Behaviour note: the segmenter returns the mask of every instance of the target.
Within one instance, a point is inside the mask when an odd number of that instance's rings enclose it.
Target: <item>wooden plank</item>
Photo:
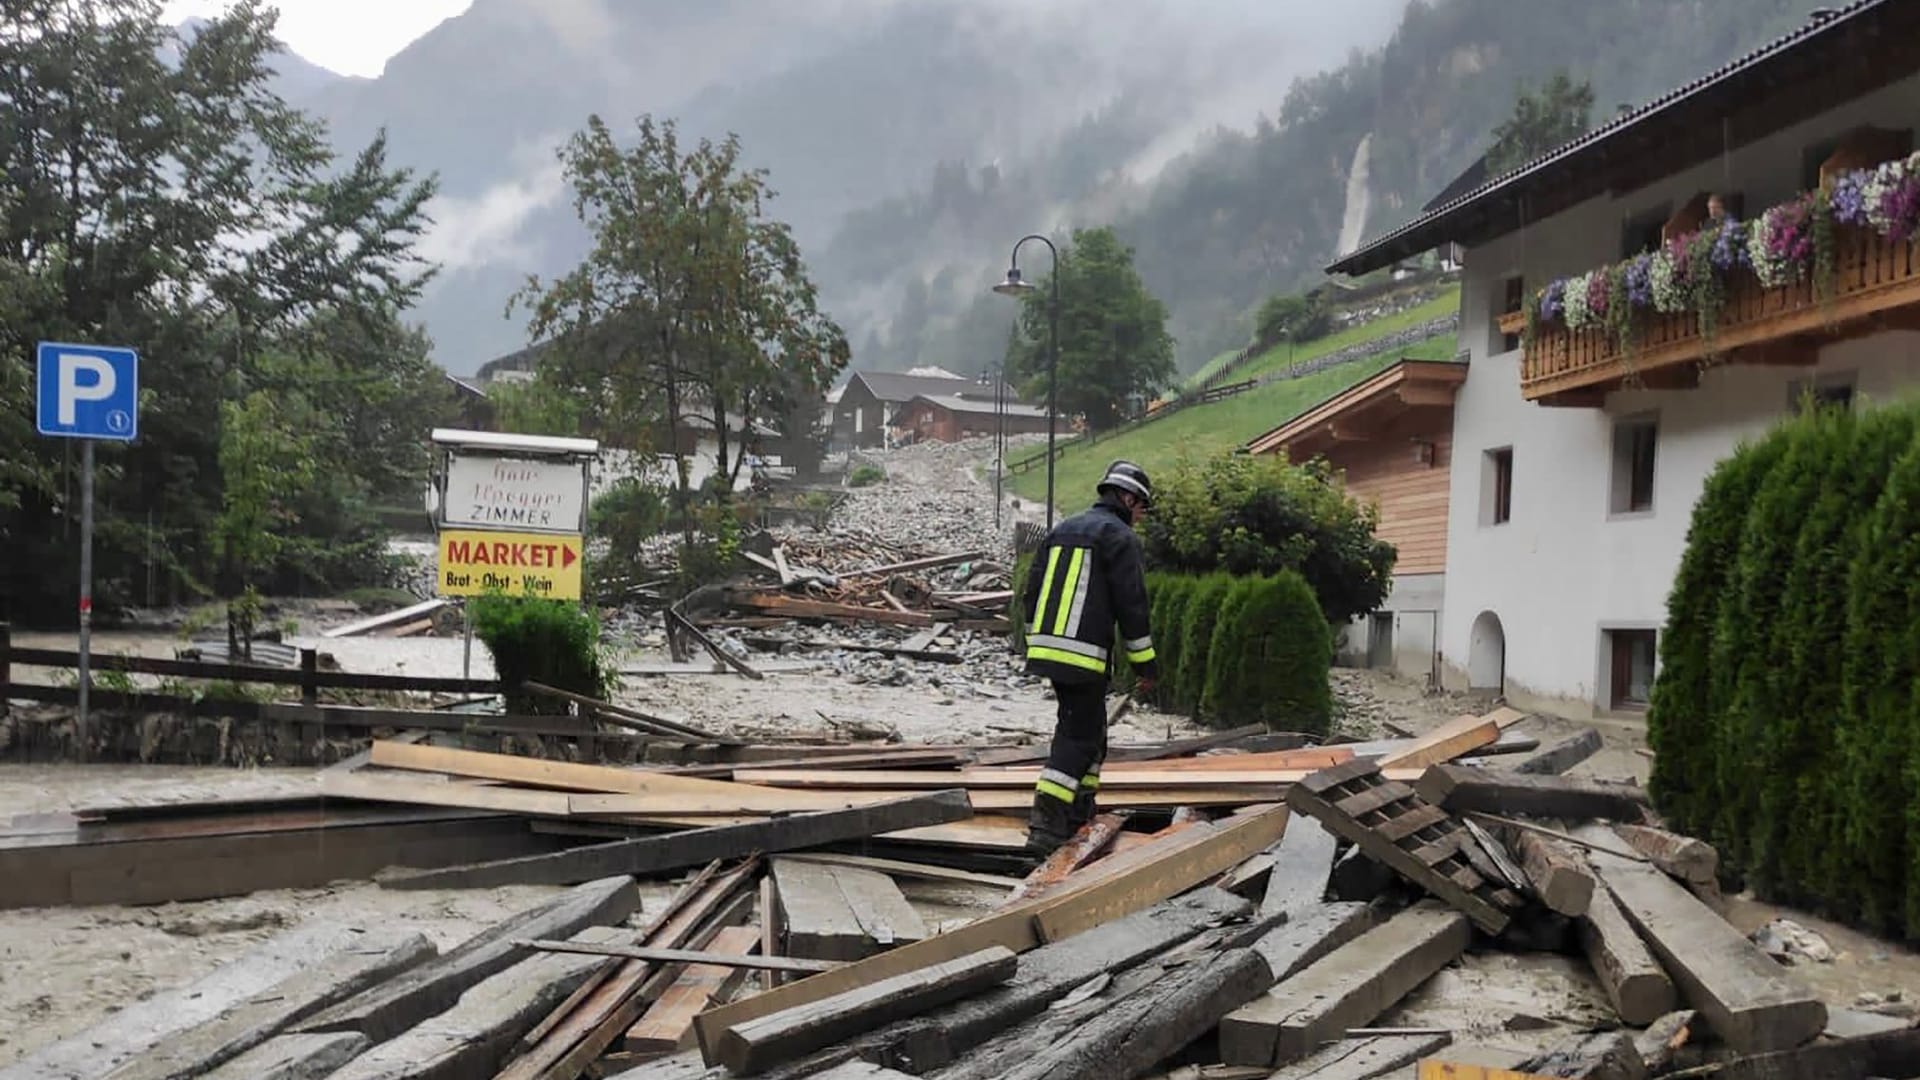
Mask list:
[[[1265,985],[1266,966],[1247,948],[1212,953],[1204,962],[1185,963],[1162,971],[1143,986],[1112,1001],[1088,1002],[1085,1019],[1068,1034],[1036,1033],[1031,1053],[1020,1054],[1010,1069],[993,1062],[986,1070],[952,1070],[940,1074],[938,1080],[983,1080],[990,1076],[1008,1080],[1102,1080],[1139,1075],[1211,1030],[1227,1013],[1257,994]]]
[[[788,747],[796,756],[784,759],[776,758],[748,763],[736,761],[670,766],[650,770],[669,775],[721,779],[731,778],[735,770],[743,768],[778,768],[801,767],[851,769],[886,768],[951,768],[967,764],[971,759],[969,752],[956,748],[894,749],[836,754],[832,753],[798,756],[803,747]]]
[[[321,773],[320,790],[327,797],[555,817],[569,816],[568,797],[564,792],[534,790],[463,783],[433,783],[399,775],[349,774]]]
[[[1519,1067],[1524,1072],[1557,1077],[1578,1077],[1590,1080],[1646,1080],[1648,1073],[1630,1034],[1624,1030],[1575,1034],[1521,1063]]]
[[[776,858],[770,866],[782,915],[782,929],[786,952],[792,957],[844,962],[861,959],[878,951],[878,945],[865,933],[835,877],[835,866],[805,863],[791,863]]]
[[[593,956],[555,953],[532,956],[497,972],[466,990],[451,1007],[372,1047],[333,1074],[329,1080],[446,1080],[489,1075],[498,1070],[521,1036],[590,976],[600,961]],[[581,932],[583,941],[608,940],[617,934],[609,928],[593,927]]]
[[[849,604],[799,599],[787,596],[733,592],[728,600],[731,605],[800,619],[820,619],[844,621],[861,621],[904,626],[927,627],[933,625],[934,618],[926,613],[872,608]]]
[[[1102,855],[1110,848],[1124,825],[1124,818],[1114,814],[1099,814],[1084,826],[1065,844],[1055,851],[1026,877],[1007,897],[1000,906],[1004,908],[1055,890],[1071,875]]]
[[[1513,830],[1508,838],[1521,860],[1522,868],[1537,897],[1551,910],[1570,917],[1578,917],[1587,913],[1595,888],[1594,879],[1581,863],[1580,856],[1533,832]]]
[[[316,959],[298,974],[222,1011],[218,1016],[165,1039],[133,1059],[105,1074],[106,1080],[178,1080],[198,1076],[254,1048],[316,1012],[432,958],[437,950],[424,936],[374,928],[361,942]]]
[[[731,816],[823,811],[873,805],[907,798],[925,791],[950,790],[929,784],[912,787],[864,789],[860,784],[846,790],[803,790],[742,784],[713,797],[692,798],[678,794],[618,795],[569,795],[567,802],[570,816],[666,817]],[[1137,808],[1193,806],[1235,806],[1278,800],[1286,789],[1281,784],[1119,789],[1102,792],[1101,805],[1110,808]],[[1008,813],[1030,809],[1033,796],[1029,787],[953,788],[966,791],[978,811]]]
[[[948,961],[944,961],[853,990],[744,1021],[722,1030],[717,1041],[719,1061],[736,1075],[749,1075],[884,1023],[923,1012],[960,999],[1007,981],[1016,972],[1017,958],[1009,948],[994,946]]]
[[[1259,938],[1252,946],[1268,965],[1271,985],[1282,982],[1378,925],[1378,920],[1369,904],[1358,902],[1332,902],[1301,913],[1289,913],[1287,922]]]
[[[1282,840],[1272,848],[1274,863],[1259,910],[1262,915],[1285,914],[1290,918],[1318,907],[1324,898],[1336,848],[1336,840],[1317,819],[1303,814],[1289,815]]]
[[[665,618],[678,624],[680,631],[693,639],[718,661],[742,675],[754,681],[761,681],[765,678],[763,674],[726,650],[710,636],[690,621],[675,608],[670,606],[665,611]]]
[[[1015,789],[1029,796],[1042,771],[1038,768],[1009,767],[963,769],[950,771],[881,769],[854,771],[814,768],[786,769],[736,768],[734,778],[738,783],[788,789],[883,789],[898,790],[965,788],[971,790]],[[1103,804],[1119,789],[1146,788],[1202,788],[1242,786],[1268,790],[1303,779],[1311,770],[1146,769],[1136,768],[1101,774],[1100,796]]]
[[[1599,751],[1604,743],[1600,734],[1596,729],[1588,727],[1547,745],[1512,765],[1514,771],[1525,774],[1548,775],[1560,775]]]
[[[695,1016],[713,1003],[730,995],[740,984],[749,969],[739,964],[695,963],[683,970],[624,1036],[623,1045],[626,1050],[641,1053],[663,1053],[693,1047],[692,1025]],[[709,947],[711,952],[735,960],[746,959],[761,943],[761,931],[755,927],[728,927],[715,936]],[[781,959],[769,953],[763,959]]]
[[[1021,879],[1006,876],[980,873],[927,864],[857,855],[813,852],[790,852],[780,856],[785,861],[812,862],[853,867],[872,870],[894,877],[958,883],[997,889],[1011,889],[1021,884]]]
[[[1445,810],[1430,804],[1425,804],[1399,815],[1390,821],[1374,827],[1374,831],[1384,839],[1396,843],[1422,830],[1446,824],[1450,817]]]
[[[781,932],[781,925],[784,920],[784,915],[779,906],[774,880],[770,874],[764,874],[759,883],[756,915],[760,928],[760,948],[762,955],[770,957],[784,954]],[[769,989],[780,985],[783,979],[779,973],[769,972],[763,978],[763,985]]]
[[[743,1021],[823,998],[996,945],[1021,953],[1061,937],[1073,927],[1087,928],[1120,919],[1203,882],[1275,841],[1285,825],[1285,808],[1271,807],[1219,823],[1198,823],[1144,851],[1150,857],[1090,883],[1076,882],[1060,893],[982,918],[965,926],[702,1014],[695,1022],[705,1058],[715,1064],[714,1041],[721,1030]],[[1047,937],[1037,920],[1053,915],[1055,936]],[[1119,857],[1112,857],[1089,868],[1088,874]]]
[[[839,865],[827,865],[864,935],[879,951],[922,940],[929,936],[929,931],[919,914],[907,901],[899,888],[888,875],[871,870]]]
[[[1754,1054],[1795,1047],[1817,1036],[1826,1024],[1827,1010],[1817,993],[1796,974],[1778,965],[1691,893],[1652,866],[1593,851],[1588,860],[1625,915],[1674,979],[1688,1002],[1724,1042],[1743,1053]]]
[[[555,938],[573,935],[589,927],[617,924],[638,909],[638,892],[626,877],[611,877],[584,883],[549,901],[496,923],[439,957],[342,1001],[299,1024],[296,1030],[311,1032],[357,1031],[380,1043],[452,1006],[466,990],[516,963],[522,952],[511,943],[518,938]]]
[[[322,1080],[372,1045],[366,1036],[350,1031],[323,1034],[287,1034],[279,1035],[214,1069],[198,1075],[204,1080]]]
[[[1466,917],[1432,901],[1424,901],[1339,948],[1254,1001],[1228,1015],[1220,1024],[1220,1052],[1225,1063],[1243,1065],[1280,1065],[1311,1054],[1321,1043],[1342,1037],[1346,1030],[1371,1022],[1447,964],[1461,956],[1472,938],[1472,926]]]
[[[814,973],[832,970],[843,965],[844,961],[821,960],[779,956],[752,956],[745,953],[732,953],[612,943],[526,939],[514,943],[522,948],[543,952],[556,952],[651,961],[660,964],[702,964],[732,969]]]
[[[1500,736],[1500,728],[1494,719],[1463,715],[1414,740],[1413,744],[1405,749],[1383,757],[1379,762],[1380,768],[1421,768],[1451,760],[1473,750],[1493,744]]]
[[[371,747],[371,764],[379,767],[448,775],[544,789],[597,793],[625,793],[645,795],[678,795],[691,799],[755,791],[737,783],[670,774],[661,771],[594,765],[425,745],[410,745],[382,739]]]
[[[985,560],[988,554],[979,550],[960,553],[926,557],[862,569],[839,575],[840,580],[849,581],[872,577],[883,577],[898,573],[935,568]]]
[[[511,884],[567,884],[612,874],[629,875],[653,873],[700,864],[716,858],[737,858],[756,852],[775,852],[867,837],[900,829],[935,825],[967,818],[972,812],[965,793],[949,790],[844,810],[806,813],[749,825],[725,826],[586,846],[554,854],[383,876],[380,883],[387,888],[480,888]]]
[[[1322,1048],[1305,1059],[1269,1075],[1267,1080],[1371,1080],[1405,1068],[1426,1055],[1450,1045],[1452,1036],[1446,1034],[1431,1035],[1386,1035],[1342,1039]]]
[[[571,1080],[587,1069],[636,1020],[645,1007],[644,989],[658,972],[658,966],[648,961],[626,960],[618,963],[595,990],[581,1000],[565,1003],[565,1015],[549,1014],[545,1034],[525,1046],[521,1054],[499,1073],[498,1080]],[[722,874],[719,862],[710,863],[683,886],[641,935],[642,944],[659,947],[676,947],[698,943],[697,928],[714,922],[746,883],[759,871],[759,860],[751,859]]]
[[[1107,777],[1136,772],[1167,771],[1312,771],[1344,763],[1355,756],[1355,750],[1344,746],[1331,746],[1253,753],[1218,753],[1195,757],[1116,762],[1109,760],[1102,770],[1103,785]]]
[[[1707,885],[1717,883],[1719,862],[1717,850],[1703,841],[1649,826],[1633,825],[1618,825],[1612,830],[1633,849],[1670,875],[1692,884]]]
[[[146,999],[124,1002],[124,1007],[82,1031],[31,1052],[0,1069],[0,1080],[96,1080],[109,1070],[140,1057],[163,1040],[211,1020],[299,974],[319,959],[353,946],[365,937],[356,927],[316,921],[280,934],[258,945],[193,983],[161,990]]]
[[[1527,775],[1455,765],[1438,765],[1428,769],[1415,786],[1426,800],[1456,813],[1466,811],[1578,819],[1602,818],[1625,822],[1640,822],[1650,804],[1644,789],[1635,786],[1564,777]]]

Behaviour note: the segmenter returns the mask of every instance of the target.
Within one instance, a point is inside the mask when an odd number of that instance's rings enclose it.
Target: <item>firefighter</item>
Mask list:
[[[1056,696],[1058,718],[1047,763],[1036,786],[1027,843],[1029,857],[1044,859],[1092,817],[1107,743],[1105,695],[1113,652],[1122,650],[1135,671],[1140,692],[1151,694],[1158,672],[1150,630],[1141,542],[1132,530],[1153,501],[1148,475],[1133,462],[1115,461],[1097,486],[1098,499],[1090,509],[1059,522],[1040,545],[1025,581],[1027,672],[1050,679]]]

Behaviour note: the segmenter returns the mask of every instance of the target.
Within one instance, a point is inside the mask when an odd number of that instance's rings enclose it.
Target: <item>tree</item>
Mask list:
[[[293,543],[287,534],[298,520],[297,505],[314,479],[312,442],[300,433],[308,429],[304,417],[296,418],[278,397],[265,391],[255,391],[242,400],[222,402],[219,460],[223,478],[222,509],[217,521],[215,543],[239,596],[229,607],[230,639],[242,656],[249,656],[253,625],[259,611],[258,577]]]
[[[1554,74],[1541,88],[1538,94],[1530,93],[1524,84],[1520,87],[1511,115],[1494,129],[1492,143],[1486,154],[1486,168],[1488,176],[1497,176],[1527,163],[1586,133],[1589,128],[1594,96],[1590,81],[1573,82],[1567,72],[1563,70]]]
[[[1060,295],[1058,378],[1058,405],[1062,414],[1083,416],[1093,430],[1106,430],[1123,419],[1130,397],[1154,394],[1174,379],[1173,341],[1166,331],[1167,308],[1147,290],[1134,267],[1131,250],[1122,245],[1110,227],[1075,231],[1073,242],[1059,251]],[[1049,326],[1052,285],[1050,276],[1023,298],[1019,339],[1009,348],[1008,375],[1031,400],[1044,400],[1048,388]]]
[[[844,366],[850,353],[841,328],[818,310],[815,291],[788,227],[765,216],[766,173],[742,168],[737,137],[683,148],[674,123],[641,116],[634,145],[622,148],[599,116],[559,151],[580,220],[594,233],[593,247],[579,267],[551,283],[531,278],[512,303],[531,308],[530,335],[554,345],[542,358],[542,374],[580,396],[587,417],[615,444],[638,450],[641,432],[655,431],[674,458],[677,496],[686,546],[693,545],[690,475],[678,433],[686,416],[708,416],[719,439],[718,472],[730,478],[738,471],[729,449],[746,438],[755,417],[783,416],[796,398],[817,397]],[[731,413],[740,420],[740,439],[730,436]]]
[[[1317,290],[1304,294],[1276,294],[1263,303],[1256,317],[1256,344],[1265,347],[1284,341],[1305,342],[1324,336],[1332,322],[1323,293]]]
[[[227,571],[218,520],[226,509],[222,406],[265,392],[290,408],[286,387],[299,383],[309,397],[298,414],[320,484],[306,486],[278,528],[326,555],[324,573],[271,560],[251,571],[262,588],[300,572],[315,584],[369,580],[382,569],[368,502],[401,489],[415,498],[442,376],[426,362],[426,341],[397,320],[432,271],[414,250],[435,184],[388,165],[384,135],[339,163],[321,127],[271,92],[275,15],[244,2],[182,41],[147,0],[17,0],[0,19],[0,169],[8,180],[0,205],[0,535],[7,547],[0,585],[21,619],[70,613],[78,486],[67,446],[33,436],[29,423],[32,343],[45,339],[128,343],[143,353],[139,444],[100,451],[95,554],[96,602],[105,609],[141,598],[164,602],[242,587]]]

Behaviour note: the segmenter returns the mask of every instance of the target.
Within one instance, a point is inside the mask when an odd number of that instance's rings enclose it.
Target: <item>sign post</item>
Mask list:
[[[40,435],[82,439],[81,512],[81,545],[79,562],[77,736],[79,757],[86,760],[90,738],[89,714],[95,442],[101,440],[131,442],[137,437],[138,389],[138,355],[131,348],[40,342],[36,354],[36,425]]]

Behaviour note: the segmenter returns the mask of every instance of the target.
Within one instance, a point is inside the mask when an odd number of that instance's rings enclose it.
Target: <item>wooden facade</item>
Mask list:
[[[1342,473],[1347,489],[1360,500],[1377,505],[1379,512],[1378,536],[1398,549],[1395,575],[1439,574],[1445,571],[1453,418],[1453,396],[1467,375],[1465,365],[1443,362],[1406,360],[1317,405],[1248,444],[1252,453],[1285,453],[1296,463],[1320,457]]]
[[[1004,412],[997,412],[991,399],[983,401],[942,397],[938,398],[923,395],[902,406],[896,415],[895,424],[911,442],[934,441],[953,442],[965,439],[992,435],[1003,429],[1009,435],[1047,432],[1047,418],[1044,410],[1015,401],[1005,402]]]

